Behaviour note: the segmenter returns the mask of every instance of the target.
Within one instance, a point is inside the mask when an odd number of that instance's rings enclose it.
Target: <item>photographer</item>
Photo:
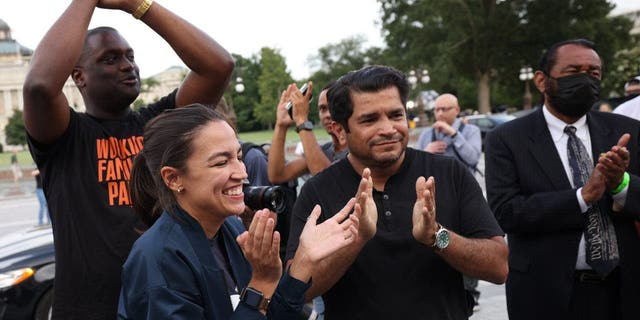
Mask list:
[[[299,239],[300,245],[289,269],[283,275],[282,264],[278,254],[280,234],[274,230],[275,216],[267,210],[258,210],[247,232],[237,216],[245,210],[242,188],[247,175],[242,159],[241,149],[234,132],[222,115],[202,105],[195,104],[166,112],[149,122],[144,131],[145,148],[136,158],[132,169],[131,186],[134,210],[150,228],[136,242],[123,268],[122,287],[118,312],[118,319],[284,319],[296,317],[303,305],[303,295],[309,286],[310,276],[318,262],[354,241],[356,237],[361,209],[353,199],[332,218],[319,226],[315,222],[321,213],[319,208],[314,209]]]

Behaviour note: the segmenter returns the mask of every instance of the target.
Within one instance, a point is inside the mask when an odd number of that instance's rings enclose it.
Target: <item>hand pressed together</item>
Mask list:
[[[280,238],[279,232],[274,231],[276,222],[275,218],[275,214],[266,209],[256,211],[249,229],[237,237],[237,241],[241,248],[245,257],[251,266],[253,271],[250,286],[259,290],[268,297],[273,293],[282,274],[282,263],[279,256]]]
[[[426,179],[423,177],[419,177],[416,182],[416,202],[414,205],[412,220],[413,220],[413,225],[412,234],[416,240],[430,247],[433,245],[435,238],[435,234],[438,229],[438,224],[436,220],[435,185],[435,181],[433,177]]]

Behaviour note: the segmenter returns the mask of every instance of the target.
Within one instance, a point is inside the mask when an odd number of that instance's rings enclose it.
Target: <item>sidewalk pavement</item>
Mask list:
[[[25,198],[35,196],[35,191],[36,185],[35,180],[30,176],[24,177],[17,182],[13,182],[13,180],[8,180],[6,179],[0,180],[0,201],[4,200],[8,200],[21,198]]]

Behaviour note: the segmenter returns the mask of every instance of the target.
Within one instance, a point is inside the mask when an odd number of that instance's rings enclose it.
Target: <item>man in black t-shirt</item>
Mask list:
[[[197,102],[214,106],[221,96],[233,69],[233,58],[210,37],[152,0],[73,1],[44,37],[34,54],[24,86],[24,119],[31,151],[42,176],[44,190],[51,210],[56,258],[53,313],[53,319],[115,319],[119,295],[121,267],[139,233],[144,227],[139,225],[131,207],[128,184],[133,157],[142,149],[142,134],[145,123],[164,110]],[[159,101],[137,112],[131,110],[130,105],[140,94],[140,79],[132,48],[114,28],[102,27],[86,31],[96,7],[128,12],[162,36],[192,70],[179,88]],[[64,83],[70,75],[79,89],[86,106],[86,113],[76,113],[70,106],[62,91]]]
[[[298,245],[298,239],[309,213],[316,204],[322,208],[321,220],[326,220],[340,210],[354,194],[358,200],[355,210],[361,210],[358,239],[353,244],[315,266],[312,285],[307,298],[322,294],[326,303],[326,319],[464,319],[468,318],[462,273],[501,284],[506,280],[508,250],[501,231],[490,210],[476,181],[468,170],[455,159],[407,148],[408,130],[405,106],[408,90],[406,76],[389,67],[373,66],[346,74],[329,90],[328,97],[332,117],[345,130],[349,155],[312,178],[304,185],[295,206],[286,258],[291,259]]]

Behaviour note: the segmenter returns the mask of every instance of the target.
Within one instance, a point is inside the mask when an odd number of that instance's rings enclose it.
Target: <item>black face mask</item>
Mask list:
[[[547,82],[547,94],[550,103],[553,108],[562,114],[571,117],[580,117],[587,113],[595,102],[599,100],[600,88],[600,80],[586,73],[580,73],[557,78],[553,78],[550,76],[547,77],[556,81],[556,87],[554,91]]]

